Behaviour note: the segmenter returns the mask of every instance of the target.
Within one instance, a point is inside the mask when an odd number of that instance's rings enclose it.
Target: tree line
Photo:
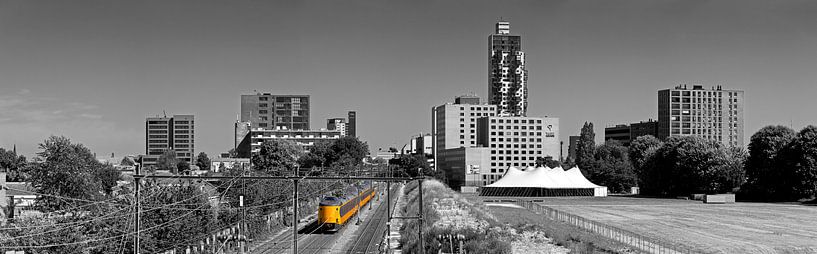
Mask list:
[[[133,253],[135,190],[132,177],[121,173],[111,165],[98,162],[90,149],[67,138],[52,136],[39,144],[40,151],[34,160],[29,161],[13,152],[0,148],[0,166],[6,172],[8,180],[29,182],[37,197],[31,213],[11,219],[0,227],[0,250],[22,250],[28,253]],[[252,238],[261,236],[270,232],[267,216],[273,213],[283,211],[292,204],[292,182],[284,180],[242,181],[237,177],[243,175],[280,175],[301,166],[307,167],[316,165],[311,161],[320,161],[328,165],[360,166],[369,147],[363,142],[349,136],[304,152],[302,147],[289,141],[270,141],[263,144],[260,152],[251,158],[255,166],[251,168],[233,168],[224,173],[235,178],[229,180],[204,182],[175,179],[145,179],[140,186],[141,220],[141,251],[152,253],[193,245],[214,233],[243,221],[247,226],[246,236]],[[301,203],[323,195],[344,195],[339,190],[344,190],[350,183],[342,181],[302,181],[299,187]],[[202,167],[211,163],[201,155],[196,159]],[[283,217],[277,221],[286,227],[291,218]],[[244,209],[239,206],[239,196],[244,196]],[[172,159],[176,155],[168,153],[165,157]],[[172,160],[165,160],[167,166],[172,165]]]
[[[817,126],[808,126],[798,132],[784,126],[766,126],[752,135],[747,150],[739,147],[727,147],[719,142],[694,136],[674,136],[661,140],[649,135],[636,138],[627,148],[616,141],[608,141],[598,146],[594,145],[593,123],[585,123],[581,132],[574,161],[565,162],[569,166],[575,163],[595,183],[606,186],[613,192],[624,193],[634,186],[639,186],[642,194],[661,196],[683,196],[695,193],[713,194],[730,192],[738,194],[738,198],[746,200],[785,201],[813,199],[817,193]]]

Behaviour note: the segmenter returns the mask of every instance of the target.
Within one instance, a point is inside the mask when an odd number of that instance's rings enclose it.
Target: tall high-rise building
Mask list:
[[[720,142],[729,147],[743,147],[744,123],[743,115],[744,103],[744,92],[739,90],[723,90],[720,85],[707,90],[701,85],[695,85],[689,90],[686,85],[679,85],[672,89],[666,89],[658,91],[658,138],[664,139],[670,136],[696,136]]]
[[[525,54],[522,50],[521,43],[521,36],[517,35],[511,35],[509,22],[501,21],[496,24],[495,34],[489,35],[488,40],[488,103],[497,106],[497,112],[499,116],[526,116],[527,111],[528,81],[528,74],[526,68],[526,64]]]
[[[346,135],[348,136],[357,137],[356,126],[356,111],[349,111],[348,113],[346,131]]]
[[[241,95],[241,107],[240,122],[251,122],[251,128],[302,130],[308,130],[310,127],[310,108],[309,95],[273,95],[269,93],[258,93],[253,95]]]
[[[347,128],[346,119],[342,118],[333,118],[331,119],[327,119],[327,127],[325,127],[329,130],[335,130],[340,131],[342,137],[347,135]]]
[[[146,155],[143,159],[143,166],[150,166],[155,165],[157,160],[166,150],[171,149],[175,151],[177,159],[186,161],[192,164],[195,156],[194,119],[194,115],[175,115],[171,117],[146,117]]]

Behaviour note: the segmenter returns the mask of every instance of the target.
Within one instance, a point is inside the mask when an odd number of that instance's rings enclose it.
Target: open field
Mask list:
[[[722,204],[704,204],[699,201],[668,199],[616,197],[605,198],[544,198],[542,204],[552,208],[567,212],[589,219],[652,237],[723,253],[817,253],[817,206],[807,206],[794,204],[746,203]]]

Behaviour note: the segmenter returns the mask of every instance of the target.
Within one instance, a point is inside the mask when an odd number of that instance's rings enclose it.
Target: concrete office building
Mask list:
[[[451,188],[459,191],[464,186],[479,187],[487,185],[487,172],[489,172],[491,163],[491,149],[486,147],[460,147],[444,150],[444,155],[439,157],[441,161],[437,162],[445,169],[448,184]]]
[[[432,118],[431,123],[431,127],[433,139],[432,147],[434,155],[434,161],[439,161],[439,157],[445,149],[449,149],[463,147],[473,147],[477,146],[477,121],[480,117],[495,116],[497,107],[494,105],[480,104],[479,97],[469,96],[462,96],[455,98],[455,103],[447,103],[443,105],[433,107],[431,114]],[[440,163],[435,163],[438,167]]]
[[[300,145],[306,150],[317,142],[327,140],[333,140],[338,139],[342,136],[339,130],[294,130],[282,128],[275,129],[253,128],[249,132],[241,142],[236,150],[239,158],[249,158],[260,150],[260,146],[266,141],[271,140],[290,140],[295,142]]]
[[[642,121],[638,123],[630,123],[630,136],[632,142],[637,138],[643,136],[650,135],[658,138],[658,133],[659,125],[658,121],[654,121],[652,118],[647,121]]]
[[[630,136],[631,134],[630,129],[630,125],[622,124],[617,125],[608,127],[605,127],[604,132],[604,141],[614,140],[625,146],[629,146],[631,140]]]
[[[723,90],[720,85],[707,90],[701,85],[693,85],[691,89],[684,85],[679,85],[672,89],[666,89],[658,91],[658,138],[664,139],[670,136],[695,136],[717,141],[728,147],[743,147],[744,123],[744,92],[739,90]]]
[[[342,137],[347,135],[347,127],[346,120],[343,118],[333,118],[327,120],[327,127],[325,127],[329,130],[336,130],[340,132]]]
[[[501,21],[495,25],[495,33],[488,36],[488,89],[489,93],[488,100],[489,104],[497,105],[497,112],[499,116],[526,116],[527,108],[528,84],[528,73],[526,69],[526,63],[525,54],[522,50],[521,41],[521,35],[510,35],[510,26],[509,22]]]
[[[270,129],[283,128],[293,130],[305,130],[310,129],[310,106],[309,95],[273,95],[269,93],[259,93],[252,95],[241,95],[241,107],[240,122],[251,122],[251,128],[266,128]]]
[[[143,158],[143,167],[148,166],[155,166],[158,159],[166,150],[171,149],[175,151],[177,159],[185,161],[192,164],[194,163],[195,151],[195,124],[193,115],[175,115],[171,117],[146,117],[146,154]]]
[[[544,158],[548,157],[558,160],[560,152],[559,131],[559,119],[550,117],[489,117],[481,117],[478,122],[478,146],[489,148],[490,154],[490,167],[481,169],[482,185],[490,184],[501,178],[508,166],[521,167],[534,166],[537,158]]]
[[[628,147],[636,138],[647,135],[658,137],[658,122],[651,119],[648,121],[642,121],[637,123],[625,124],[621,124],[605,128],[605,141],[610,140],[615,140]]]

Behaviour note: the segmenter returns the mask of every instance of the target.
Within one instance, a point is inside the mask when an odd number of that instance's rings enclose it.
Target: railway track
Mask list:
[[[382,237],[386,227],[385,223],[387,219],[387,205],[382,202],[370,202],[366,205],[375,205],[373,212],[358,230],[359,235],[345,247],[341,253],[380,253],[378,247],[378,241],[383,241]],[[342,227],[338,232],[332,233],[322,231],[320,226],[314,221],[308,225],[300,229],[298,233],[298,253],[310,254],[329,253],[332,246],[339,237],[347,232],[348,226]],[[268,242],[254,249],[251,253],[292,253],[292,232],[290,228]],[[397,197],[396,192],[398,185],[392,187],[392,205]],[[365,205],[361,210],[368,209]],[[381,198],[385,199],[385,194]]]
[[[386,222],[388,218],[387,213],[387,206],[383,204],[385,202],[380,202],[373,215],[364,223],[361,233],[355,240],[345,253],[363,254],[370,253],[380,253],[380,249],[377,241],[383,242],[382,236],[386,228]],[[398,186],[394,186],[391,191],[392,193],[392,199],[395,199],[394,190]]]

